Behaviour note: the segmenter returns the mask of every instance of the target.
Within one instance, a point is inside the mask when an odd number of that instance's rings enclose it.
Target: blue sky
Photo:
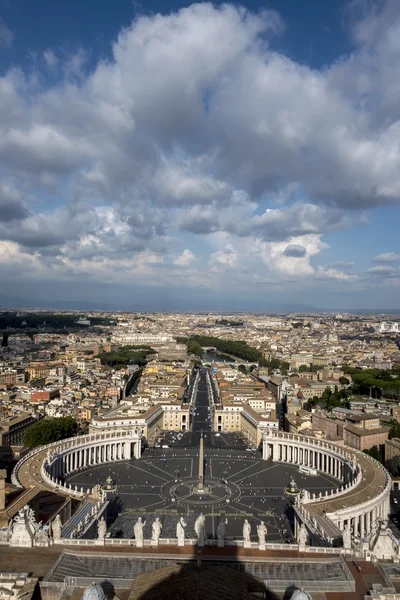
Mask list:
[[[295,305],[325,309],[400,309],[400,253],[398,238],[400,183],[400,88],[400,7],[397,0],[273,0],[269,2],[218,3],[105,1],[0,0],[0,304],[78,305],[145,310],[274,310]]]

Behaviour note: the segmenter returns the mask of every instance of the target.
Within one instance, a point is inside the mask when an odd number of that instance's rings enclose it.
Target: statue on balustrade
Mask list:
[[[304,523],[302,523],[299,529],[298,536],[298,542],[299,546],[306,546],[308,539],[308,535],[306,527]]]
[[[343,547],[348,550],[350,550],[352,546],[352,534],[350,525],[347,523],[344,528],[342,535]]]
[[[104,516],[98,521],[98,539],[100,540],[104,540],[105,537],[107,532],[107,525]]]
[[[142,518],[140,516],[134,526],[134,533],[137,546],[142,545],[143,545],[143,530],[146,522],[142,522]]]
[[[307,503],[310,499],[310,492],[308,490],[304,489],[301,492],[301,498],[302,502]]]
[[[264,546],[266,542],[267,528],[263,520],[261,522],[257,527],[257,533],[259,540],[259,544],[260,546]]]
[[[162,528],[162,524],[158,516],[156,518],[152,525],[152,541],[157,542],[158,542],[161,534]]]
[[[247,521],[249,520],[245,519],[243,527],[243,538],[244,542],[250,542],[251,540],[251,524]]]
[[[205,518],[202,512],[199,516],[196,520],[194,528],[198,539],[198,545],[200,546],[204,546],[205,524]]]
[[[53,539],[55,540],[59,540],[61,539],[62,531],[62,524],[61,519],[59,514],[57,514],[57,515],[52,523],[52,529]]]
[[[187,525],[187,524],[182,516],[178,521],[176,529],[176,534],[178,541],[178,545],[184,545],[185,533],[185,529]]]

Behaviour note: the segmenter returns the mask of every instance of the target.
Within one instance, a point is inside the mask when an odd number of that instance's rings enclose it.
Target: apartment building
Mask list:
[[[151,446],[163,431],[179,431],[188,429],[189,419],[189,406],[178,403],[174,404],[156,404],[149,407],[136,404],[130,405],[121,405],[116,408],[97,416],[93,416],[89,426],[89,433],[104,433],[111,430],[138,430]]]
[[[6,419],[0,421],[0,446],[14,446],[23,444],[23,435],[26,429],[36,422],[36,418],[30,413],[24,412],[17,416]]]
[[[262,437],[262,432],[266,429],[279,429],[279,424],[275,410],[268,411],[263,414],[255,411],[247,404],[235,404],[229,401],[222,401],[221,406],[215,409],[214,414],[214,430],[218,432],[241,432],[256,448],[260,445]]]
[[[379,426],[380,422],[374,415],[348,415],[345,420],[344,418],[331,417],[321,411],[317,411],[312,416],[311,422],[313,431],[322,431],[325,437],[332,440],[342,439],[347,446],[360,450],[368,449],[375,445],[382,446],[388,438],[389,428]]]
[[[393,438],[385,440],[385,446],[384,457],[386,466],[390,468],[392,461],[394,457],[400,456],[400,438]]]
[[[377,428],[369,430],[370,429],[364,429],[348,424],[346,424],[343,429],[344,444],[361,451],[372,448],[374,445],[379,447],[385,444],[388,439],[389,432],[389,428],[385,427]]]

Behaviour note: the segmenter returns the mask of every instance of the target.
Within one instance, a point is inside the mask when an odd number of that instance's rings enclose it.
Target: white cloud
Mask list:
[[[4,21],[0,18],[0,47],[4,47],[7,48],[11,46],[14,38],[14,34],[9,28]]]
[[[319,254],[328,245],[321,241],[321,235],[312,234],[295,237],[288,240],[289,244],[286,242],[263,242],[259,241],[257,245],[264,263],[270,269],[276,272],[282,276],[288,276],[296,278],[302,278],[314,275],[314,269],[310,262],[311,258]],[[288,245],[296,246],[300,246],[305,249],[303,255],[299,256],[286,256],[285,251]]]
[[[387,253],[383,253],[378,255],[372,259],[373,262],[378,263],[391,263],[400,262],[400,255],[394,252],[391,252]]]
[[[229,269],[231,269],[237,266],[239,259],[238,253],[232,244],[228,244],[223,248],[214,253],[211,254],[209,262],[212,271],[216,272],[220,271],[222,267]]]
[[[378,266],[367,269],[366,273],[371,274],[369,275],[386,276],[390,276],[396,273],[398,273],[398,270],[393,267],[387,266],[381,265],[383,266]]]
[[[43,52],[43,58],[46,64],[49,69],[53,69],[57,67],[58,63],[58,59],[55,54],[52,50],[47,50]]]
[[[328,267],[318,266],[316,277],[318,279],[330,279],[342,281],[354,281],[358,280],[358,276],[354,275],[350,275],[344,271],[340,271],[336,269]]]
[[[83,273],[85,268],[101,280],[101,273],[138,273],[144,277],[163,272],[170,278],[169,268],[192,266],[191,282],[222,280],[222,276],[264,280],[327,279],[352,282],[356,279],[343,270],[352,266],[351,260],[322,267],[317,264],[324,247],[323,234],[364,221],[364,208],[399,202],[400,194],[400,64],[399,60],[400,16],[397,3],[389,0],[381,12],[372,11],[352,25],[357,46],[354,53],[321,70],[312,69],[270,49],[269,40],[283,25],[272,10],[255,14],[233,5],[194,4],[169,15],[140,16],[118,35],[110,60],[100,60],[87,72],[87,55],[82,49],[63,61],[48,47],[40,61],[43,72],[32,74],[13,68],[0,77],[0,204],[4,223],[0,223],[0,239],[32,257],[51,273]],[[400,261],[400,256],[392,252],[376,256],[372,262],[385,264]],[[53,85],[44,83],[52,68],[65,78]],[[211,271],[201,270],[208,257]],[[366,271],[371,279],[379,267]]]
[[[185,249],[179,257],[174,260],[174,264],[184,267],[189,266],[194,262],[196,261],[196,257],[194,253],[189,249]]]
[[[333,265],[328,265],[333,268],[346,269],[351,268],[355,266],[355,263],[352,261],[337,261],[332,264]]]

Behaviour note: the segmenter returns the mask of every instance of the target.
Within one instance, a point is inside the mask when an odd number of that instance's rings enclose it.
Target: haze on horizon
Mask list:
[[[0,3],[0,307],[23,305],[163,310],[269,311],[278,307],[332,309],[400,309],[400,250],[397,231],[400,220],[400,7],[398,0],[339,0],[333,3],[305,0],[198,3],[153,0],[137,6],[129,0],[112,3],[102,0],[79,3],[22,0],[18,3]]]

